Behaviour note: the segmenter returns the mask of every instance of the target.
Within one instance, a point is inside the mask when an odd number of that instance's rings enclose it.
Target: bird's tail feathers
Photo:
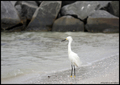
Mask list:
[[[79,60],[76,61],[78,62],[74,64],[78,67],[83,63]]]

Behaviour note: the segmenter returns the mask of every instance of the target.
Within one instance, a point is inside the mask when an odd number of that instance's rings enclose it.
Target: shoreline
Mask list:
[[[33,81],[32,83],[39,83],[52,84],[50,83],[54,84],[55,83],[60,84],[64,83],[65,84],[81,84],[81,83],[83,84],[94,83],[92,84],[97,83],[119,83],[119,56],[112,56],[114,57],[107,58],[103,60],[93,63],[91,66],[87,66],[78,68],[76,68],[76,78],[72,77],[71,79],[70,74],[70,69],[62,72],[58,72],[51,75],[49,75],[49,78],[45,76],[40,80],[39,81],[39,77],[37,81]],[[112,66],[112,70],[111,68]],[[114,63],[115,62],[117,63]]]
[[[18,83],[23,84],[119,84],[119,54],[117,55],[111,56],[107,58],[102,59],[98,61],[92,63],[92,64],[84,66],[84,65],[80,67],[76,68],[76,75],[75,79],[73,76],[72,78],[70,77],[71,69],[64,70],[55,72],[51,72],[43,74],[42,75],[38,73],[29,74],[21,75],[20,76],[5,80],[1,80],[1,84],[9,84],[7,83],[16,84],[20,84]]]
[[[50,75],[48,74],[44,76],[43,77],[39,76],[34,79],[32,78],[31,80],[24,82],[26,83],[30,83],[29,81],[31,81],[31,83],[35,84],[94,84],[98,83],[101,84],[110,83],[108,84],[117,83],[118,85],[119,81],[119,56],[117,55],[118,56],[113,56],[100,61],[94,63],[90,66],[87,66],[76,68],[76,75],[75,79],[73,76],[71,79],[70,74],[71,69],[60,72],[52,73]]]
[[[76,75],[75,79],[73,76],[71,79],[70,75],[71,69],[56,72],[48,73],[42,75],[38,73],[36,74],[31,74],[31,76],[28,74],[23,76],[17,77],[19,78],[14,78],[13,81],[9,80],[8,81],[6,80],[1,82],[2,84],[9,83],[13,83],[30,84],[118,84],[119,82],[119,56],[117,55],[115,56],[114,56],[107,58],[104,59],[93,63],[92,64],[87,66],[83,66],[76,68]],[[14,82],[14,81],[18,81],[19,82]]]

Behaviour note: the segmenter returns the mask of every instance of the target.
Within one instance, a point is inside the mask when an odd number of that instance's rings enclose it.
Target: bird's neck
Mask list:
[[[69,41],[68,46],[68,52],[69,54],[72,50],[71,49],[71,45],[72,41]]]

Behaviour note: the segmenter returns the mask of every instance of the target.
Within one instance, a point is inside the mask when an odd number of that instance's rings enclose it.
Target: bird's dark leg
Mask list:
[[[73,67],[72,63],[71,65],[71,76],[69,77],[72,77]]]
[[[75,64],[74,66],[74,78],[75,76]]]

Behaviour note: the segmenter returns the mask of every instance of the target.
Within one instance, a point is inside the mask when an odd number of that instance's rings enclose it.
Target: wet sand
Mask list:
[[[63,71],[50,74],[45,75],[41,77],[42,76],[37,76],[36,78],[32,79],[28,80],[30,81],[26,81],[23,83],[28,83],[43,84],[96,84],[94,83],[103,84],[107,84],[105,83],[109,84],[107,83],[112,84],[118,84],[119,82],[119,56],[117,55],[118,56],[113,56],[109,58],[107,58],[103,60],[96,62],[95,61],[92,65],[88,66],[90,65],[86,66],[82,66],[78,68],[76,68],[76,75],[75,79],[73,76],[71,79],[70,74],[70,70]]]
[[[98,61],[95,62],[90,65],[83,66],[76,68],[76,75],[75,79],[73,76],[71,79],[70,75],[71,69],[57,72],[50,73],[41,75],[37,73],[37,74],[32,75],[32,76],[28,74],[28,75],[19,77],[15,79],[7,80],[7,82],[3,80],[2,83],[15,83],[13,84],[17,83],[26,84],[24,83],[29,84],[118,84],[119,82],[119,55],[115,55],[117,56],[114,56]]]

